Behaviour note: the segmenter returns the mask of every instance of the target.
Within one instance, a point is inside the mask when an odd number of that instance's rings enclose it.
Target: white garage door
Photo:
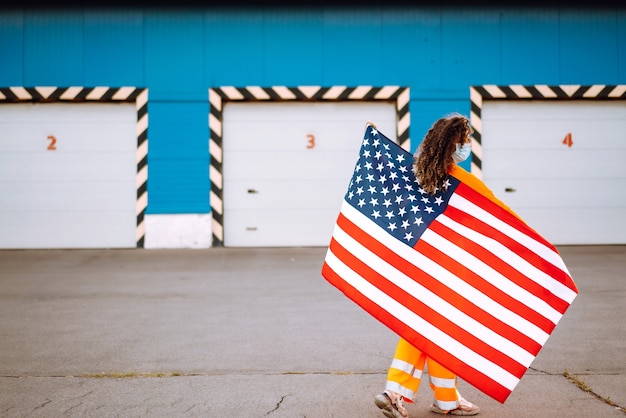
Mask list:
[[[626,244],[626,165],[623,158],[626,153],[626,103],[619,101],[582,101],[486,101],[483,105],[483,180],[497,195],[540,233],[555,244]]]
[[[236,102],[225,105],[223,126],[224,146],[224,246],[325,246],[329,244],[335,222],[358,156],[367,120],[373,121],[389,138],[396,138],[396,112],[394,104],[383,102],[300,102],[242,103]]]
[[[135,247],[136,223],[136,109],[133,103],[17,103],[0,105],[0,225],[0,248],[92,248]]]

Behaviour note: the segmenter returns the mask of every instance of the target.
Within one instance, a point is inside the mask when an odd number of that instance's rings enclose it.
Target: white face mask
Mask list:
[[[469,157],[471,150],[471,143],[466,143],[462,145],[456,144],[456,150],[453,154],[452,156],[454,161],[457,163],[464,161]]]

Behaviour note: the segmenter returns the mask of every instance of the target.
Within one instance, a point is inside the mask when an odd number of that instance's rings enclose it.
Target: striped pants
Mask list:
[[[459,395],[456,388],[457,382],[456,375],[449,371],[403,339],[400,339],[391,365],[388,371],[386,386],[386,390],[391,390],[401,395],[405,401],[411,403],[415,400],[424,368],[426,362],[430,379],[430,386],[434,393],[435,405],[442,410],[451,410],[456,408]]]

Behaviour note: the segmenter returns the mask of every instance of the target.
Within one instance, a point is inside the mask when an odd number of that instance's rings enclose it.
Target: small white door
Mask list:
[[[482,113],[483,137],[483,179],[498,197],[506,203],[542,235],[554,244],[626,244],[626,165],[623,158],[626,153],[626,101],[554,101],[484,101]]]
[[[327,246],[344,196],[354,169],[367,121],[373,122],[388,137],[396,140],[396,112],[394,103],[378,102],[231,102],[224,107],[223,139],[224,163],[224,246],[242,246]]]
[[[57,103],[9,103],[0,105],[0,227],[0,248],[93,248],[136,247],[136,154],[137,150],[135,105],[131,103]]]

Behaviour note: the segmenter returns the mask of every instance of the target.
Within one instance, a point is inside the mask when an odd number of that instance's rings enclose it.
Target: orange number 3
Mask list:
[[[315,136],[311,134],[309,134],[307,135],[308,141],[307,148],[310,149],[314,148],[316,144],[315,143]]]

